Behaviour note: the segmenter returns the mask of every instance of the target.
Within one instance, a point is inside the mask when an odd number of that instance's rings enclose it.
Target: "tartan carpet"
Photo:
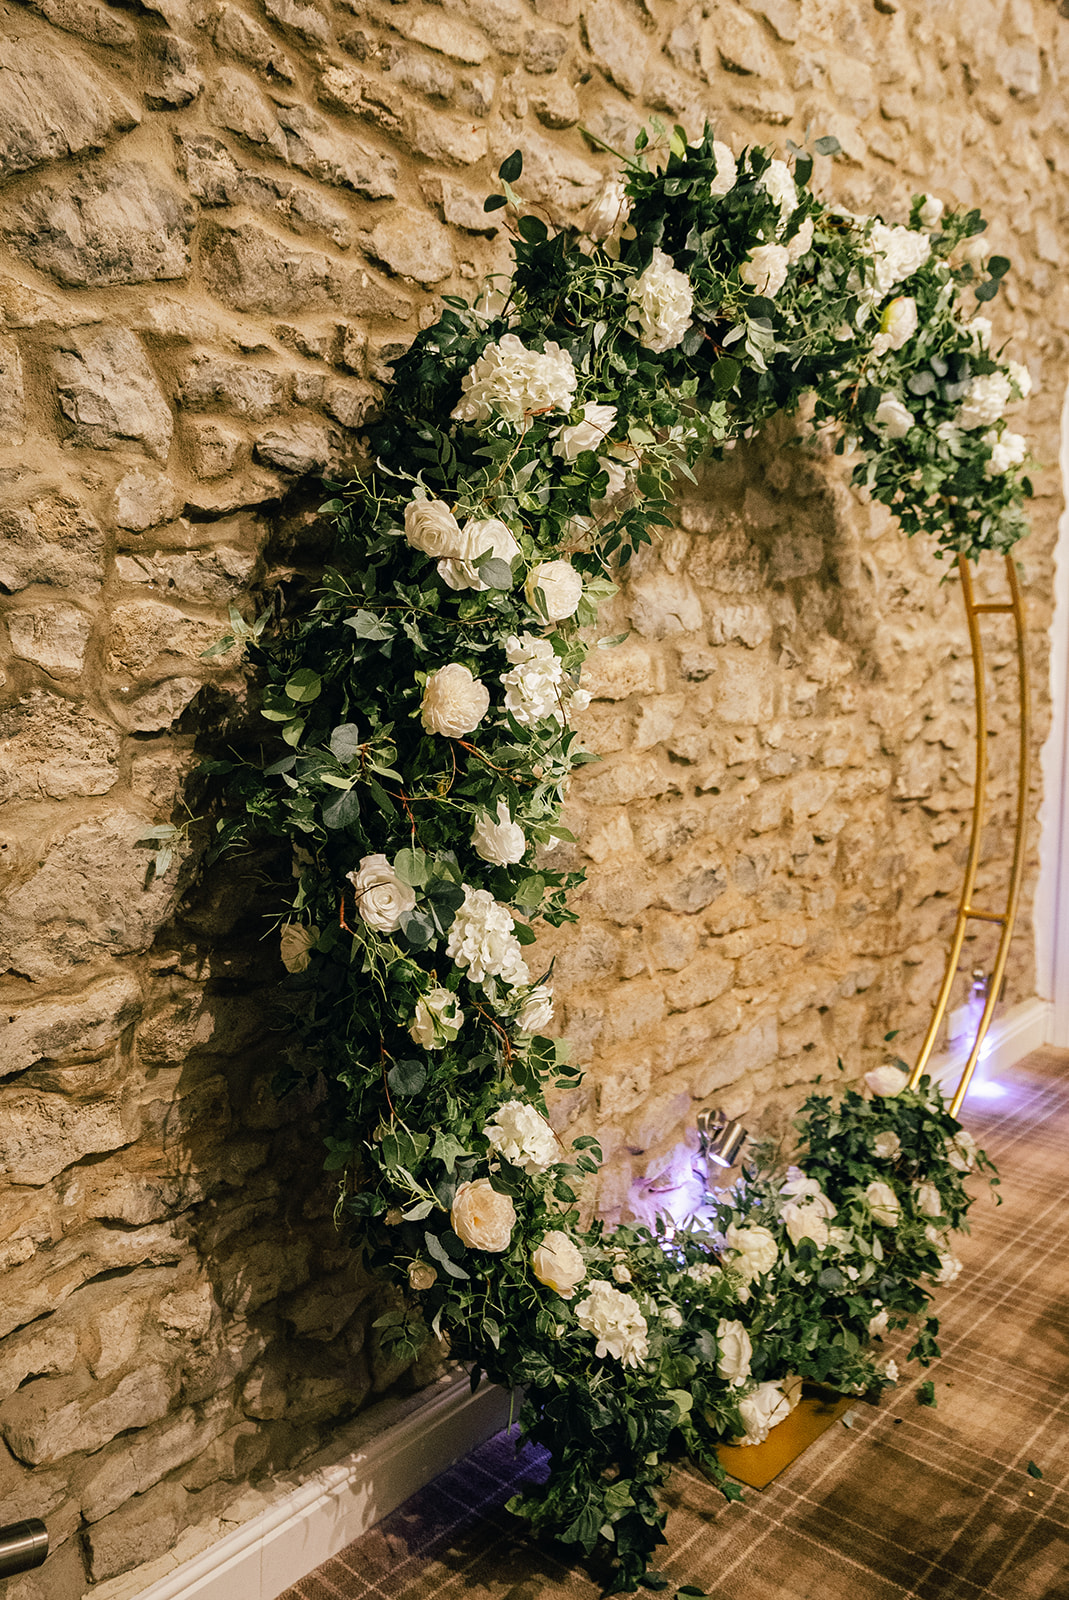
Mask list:
[[[859,1405],[849,1429],[837,1423],[764,1492],[746,1490],[744,1503],[728,1505],[697,1472],[679,1467],[666,1486],[668,1547],[656,1559],[671,1584],[694,1584],[721,1600],[1069,1600],[1069,1242],[1065,1236],[1066,1153],[1069,1148],[1069,1052],[1043,1049],[1005,1074],[1001,1092],[968,1100],[965,1122],[1001,1168],[1003,1205],[981,1192],[972,1212],[973,1233],[959,1245],[966,1269],[937,1299],[943,1357],[926,1373],[897,1354],[904,1377],[876,1409]],[[560,1548],[536,1545],[503,1504],[543,1470],[544,1454],[499,1435],[440,1476],[356,1542],[291,1588],[281,1600],[594,1600],[603,1592],[594,1571],[568,1564]],[[935,1383],[936,1408],[918,1404],[917,1384],[927,1376]]]

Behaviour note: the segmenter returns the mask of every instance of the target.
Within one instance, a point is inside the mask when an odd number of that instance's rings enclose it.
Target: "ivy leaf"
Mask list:
[[[507,201],[505,197],[501,195],[491,195],[484,201],[483,208],[485,213],[490,213],[505,208]]]
[[[1042,1479],[1044,1475],[1042,1471],[1033,1460],[1029,1460],[1026,1469],[1028,1475],[1035,1479]]]
[[[389,622],[364,609],[360,609],[353,615],[344,619],[344,624],[352,628],[359,638],[371,641],[384,641],[393,638],[395,629]]]

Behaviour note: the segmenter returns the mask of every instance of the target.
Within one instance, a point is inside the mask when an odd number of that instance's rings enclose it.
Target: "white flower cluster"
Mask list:
[[[899,296],[889,302],[882,314],[879,332],[873,342],[872,353],[877,359],[890,350],[899,350],[917,332],[919,319],[915,298],[907,296]]]
[[[491,977],[500,977],[507,985],[516,986],[530,982],[530,974],[522,956],[522,949],[513,931],[514,919],[506,907],[495,900],[489,891],[464,885],[465,898],[450,928],[447,941],[447,954],[458,965],[466,969],[470,980],[477,984]]]
[[[454,420],[484,424],[496,417],[519,425],[528,414],[570,409],[577,385],[577,378],[571,356],[554,342],[547,342],[543,353],[527,349],[516,334],[505,334],[499,341],[489,344],[462,380],[463,395],[451,414]]]
[[[892,1065],[887,1065],[870,1070],[864,1077],[864,1082],[873,1095],[887,1098],[894,1097],[908,1086],[908,1075],[901,1069]]]
[[[721,1318],[717,1324],[716,1336],[718,1348],[717,1374],[733,1385],[740,1386],[749,1378],[752,1356],[752,1344],[748,1333],[742,1321]]]
[[[500,680],[506,691],[504,700],[505,708],[521,726],[530,726],[550,716],[560,722],[564,721],[561,703],[564,679],[563,666],[549,641],[526,632],[518,636],[509,634],[505,643],[505,652],[512,668],[501,675]]]
[[[693,291],[687,275],[675,268],[672,258],[655,247],[650,263],[639,276],[631,279],[628,286],[628,319],[637,329],[637,337],[643,346],[657,353],[663,353],[679,345],[691,324],[693,304]]]
[[[1027,441],[1022,435],[1006,430],[1001,436],[993,432],[983,435],[982,442],[990,447],[991,455],[985,466],[985,473],[989,476],[994,476],[1008,471],[1022,464],[1027,453]]]
[[[765,1227],[757,1225],[739,1227],[732,1222],[725,1231],[725,1242],[731,1257],[727,1263],[735,1272],[739,1273],[747,1284],[756,1278],[772,1270],[778,1258],[778,1247],[771,1231]]]
[[[1001,370],[986,374],[980,374],[972,378],[967,392],[955,419],[956,425],[963,430],[971,430],[983,427],[988,427],[999,419],[1012,396],[1011,378]]]
[[[819,1249],[823,1249],[832,1241],[828,1222],[837,1215],[837,1208],[821,1188],[817,1180],[807,1178],[799,1168],[791,1167],[780,1192],[788,1198],[782,1209],[782,1218],[792,1243],[797,1247],[803,1239],[810,1239]]]
[[[801,1378],[791,1376],[778,1381],[762,1383],[739,1400],[739,1410],[747,1432],[737,1443],[748,1446],[763,1443],[772,1428],[789,1416],[801,1397]]]
[[[613,1287],[606,1279],[591,1280],[587,1297],[575,1307],[576,1320],[583,1329],[596,1337],[596,1356],[611,1355],[625,1366],[639,1367],[648,1356],[647,1321],[634,1297]]]
[[[508,1162],[523,1169],[527,1176],[535,1176],[545,1172],[559,1157],[558,1141],[549,1124],[533,1107],[518,1100],[510,1100],[498,1107],[493,1117],[485,1126],[484,1131],[491,1146]]]
[[[583,405],[583,416],[580,422],[563,426],[556,430],[554,436],[553,454],[569,462],[575,461],[582,451],[597,451],[604,443],[616,420],[617,407],[589,402]]]
[[[771,243],[755,247],[738,269],[740,281],[752,287],[760,295],[774,298],[783,286],[791,263],[790,251],[787,246]]]
[[[551,622],[562,621],[572,616],[577,609],[583,594],[583,578],[567,560],[557,559],[537,564],[531,571],[525,583],[525,594],[532,609]]]
[[[780,220],[776,230],[778,235],[782,234],[798,205],[797,190],[789,168],[782,160],[772,159],[760,180],[761,185],[780,210]]]
[[[896,1227],[901,1217],[901,1205],[895,1192],[891,1186],[882,1180],[874,1180],[867,1185],[863,1195],[876,1222],[887,1227]]]
[[[455,995],[445,988],[435,986],[417,1001],[414,1021],[409,1030],[414,1042],[428,1050],[443,1048],[458,1037],[464,1022],[464,1014]]]
[[[710,195],[715,196],[724,196],[733,189],[737,181],[737,165],[731,148],[723,142],[714,140],[713,147],[716,169],[715,175],[710,185]]]
[[[548,984],[537,984],[532,987],[528,996],[523,1002],[516,1014],[515,1021],[517,1029],[520,1033],[529,1035],[541,1033],[552,1021],[554,1010],[554,1000],[552,990]]]
[[[354,889],[356,910],[363,923],[378,933],[392,933],[400,927],[403,917],[415,907],[416,897],[412,889],[398,878],[385,855],[379,853],[363,857],[357,869],[346,874]]]
[[[588,237],[598,242],[617,241],[630,216],[631,203],[626,193],[624,180],[618,176],[609,179],[587,209],[584,219],[583,228]]]
[[[899,283],[905,281],[927,262],[931,253],[931,241],[927,233],[898,226],[890,227],[878,221],[873,224],[868,242],[868,249],[873,259],[876,300],[881,300]],[[866,292],[872,293],[870,286],[866,284]]]

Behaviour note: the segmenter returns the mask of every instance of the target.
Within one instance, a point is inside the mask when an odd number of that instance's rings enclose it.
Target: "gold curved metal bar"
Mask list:
[[[972,825],[965,872],[946,969],[928,1029],[910,1079],[910,1086],[916,1086],[929,1060],[949,1002],[970,918],[1001,925],[1001,934],[982,1016],[950,1107],[951,1114],[957,1116],[968,1089],[997,1003],[1009,952],[1023,879],[1027,802],[1030,772],[1030,698],[1023,603],[1014,560],[1007,554],[1005,563],[1010,603],[975,603],[971,569],[965,556],[957,560],[972,654],[976,705],[976,760]],[[1001,913],[972,906],[986,811],[988,764],[988,737],[985,668],[983,642],[977,618],[985,614],[1010,614],[1014,617],[1018,678],[1019,732],[1017,772],[1017,799],[1013,856],[1005,908]]]

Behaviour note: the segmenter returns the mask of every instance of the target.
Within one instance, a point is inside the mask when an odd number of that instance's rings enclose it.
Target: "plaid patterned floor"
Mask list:
[[[966,1123],[1001,1167],[1003,1205],[996,1209],[985,1194],[974,1208],[974,1234],[961,1247],[967,1270],[940,1297],[942,1361],[929,1372],[936,1385],[937,1409],[920,1407],[915,1395],[921,1372],[912,1366],[900,1388],[877,1409],[860,1406],[851,1430],[837,1424],[765,1492],[747,1491],[744,1505],[727,1505],[698,1474],[680,1468],[668,1484],[668,1546],[658,1563],[674,1584],[696,1584],[723,1600],[1069,1600],[1069,1242],[1065,1223],[1066,1153],[1069,1148],[1069,1053],[1043,1049],[1008,1073],[1001,1095],[969,1100]],[[289,1590],[282,1600],[595,1600],[602,1591],[592,1575],[525,1539],[522,1525],[502,1508],[523,1480],[539,1473],[543,1458],[531,1447],[520,1452],[502,1434],[456,1465],[358,1541]],[[1044,1474],[1036,1480],[1025,1470],[1031,1460]]]

